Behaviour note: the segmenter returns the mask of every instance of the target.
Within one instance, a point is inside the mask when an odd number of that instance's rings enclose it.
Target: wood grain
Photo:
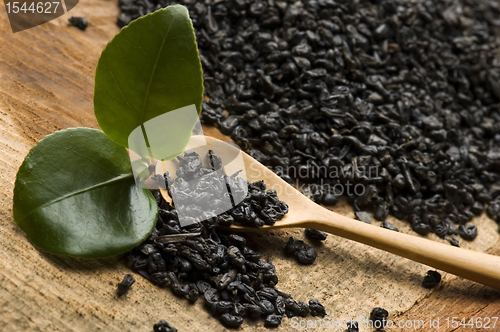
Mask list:
[[[107,43],[119,30],[115,25],[118,10],[116,1],[88,0],[82,2],[69,14],[36,28],[13,34],[9,26],[3,2],[0,6],[0,278],[0,331],[152,331],[152,325],[163,318],[182,331],[224,331],[220,324],[204,309],[201,301],[193,306],[171,294],[169,290],[159,289],[139,277],[128,295],[119,299],[114,295],[116,285],[128,271],[119,258],[100,260],[80,260],[57,257],[41,253],[33,247],[12,219],[12,191],[17,170],[30,148],[46,135],[60,129],[78,126],[97,127],[92,105],[94,71],[100,53]],[[304,238],[301,229],[275,232],[250,240],[266,255],[271,256],[280,280],[278,286],[303,302],[316,297],[324,304],[331,318],[342,319],[367,315],[373,306],[382,306],[389,310],[393,319],[424,319],[428,316],[469,315],[491,315],[500,312],[500,295],[498,291],[447,275],[439,288],[429,291],[419,286],[427,267],[372,248],[333,236],[317,248],[318,258],[314,265],[305,267],[284,256],[282,249],[289,236]],[[484,252],[492,247],[495,253],[500,254],[497,225],[484,216],[475,221],[481,231],[477,240],[463,245]],[[90,23],[85,33],[66,24],[70,15],[86,17]],[[264,331],[262,322],[243,324],[243,331]],[[352,217],[352,210],[343,203],[335,207],[336,212]],[[405,222],[389,219],[404,232],[412,233]],[[290,321],[285,317],[279,331],[290,331]]]
[[[483,320],[488,317],[496,317],[500,320],[500,291],[491,289],[491,288],[468,282],[462,279],[447,277],[445,282],[441,283],[433,293],[423,301],[417,303],[408,311],[398,316],[395,320],[405,321],[424,320],[424,324],[426,328],[418,329],[421,331],[428,331],[432,320],[434,323],[439,317],[439,325],[435,323],[436,328],[431,330],[437,332],[460,331],[485,331],[486,329],[467,327],[461,326],[458,330],[447,324],[446,319],[454,317],[459,321],[464,317],[468,323],[470,318],[480,318]],[[500,246],[498,242],[490,252],[491,254],[500,255]],[[491,325],[490,331],[500,330],[499,321],[495,328]],[[395,329],[395,331],[406,331],[409,329]]]

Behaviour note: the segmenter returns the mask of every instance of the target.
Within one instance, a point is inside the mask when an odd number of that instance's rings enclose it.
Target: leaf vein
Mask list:
[[[119,85],[113,72],[110,67],[109,72],[111,75],[115,84],[118,88],[118,89],[122,95],[123,95],[124,99],[129,106],[134,112],[138,117],[138,114],[135,108],[131,105],[123,91],[120,85]],[[120,47],[120,51],[121,53],[121,49]]]
[[[165,36],[163,36],[163,40],[161,45],[152,70],[145,97],[143,103],[141,111],[141,118],[140,120],[141,126],[144,122],[144,110],[146,105],[147,99],[148,101],[151,86],[160,57],[171,28],[175,20],[175,16],[173,16]]]
[[[23,220],[30,215],[35,212],[43,208],[51,205],[68,198],[77,195],[90,191],[118,182],[125,180],[129,178],[133,178],[132,172],[127,174],[122,174],[111,179],[86,188],[69,193],[38,206],[27,214],[23,216]],[[42,185],[44,183],[40,182]]]

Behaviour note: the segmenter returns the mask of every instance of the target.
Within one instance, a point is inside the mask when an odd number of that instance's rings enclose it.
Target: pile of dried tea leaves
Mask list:
[[[258,226],[254,220],[262,220],[262,223],[271,224],[288,212],[287,204],[279,200],[274,190],[266,190],[266,185],[261,181],[250,183],[243,179],[214,172],[221,164],[220,158],[209,150],[204,161],[196,152],[187,152],[182,156],[177,157],[180,165],[177,171],[175,180],[167,173],[163,176],[156,176],[156,181],[165,181],[168,185],[168,191],[171,197],[198,196],[190,201],[199,203],[184,209],[184,212],[201,208],[208,212],[210,205],[199,205],[202,196],[209,195],[215,191],[220,192],[220,182],[232,190],[228,192],[232,199],[238,194],[237,188],[242,185],[248,186],[248,194],[242,202],[230,210],[217,216],[203,220],[203,216],[184,228],[179,222],[179,206],[188,201],[178,201],[174,199],[175,208],[163,198],[159,191],[155,190],[154,194],[159,207],[159,216],[156,227],[147,240],[127,255],[128,266],[153,283],[161,287],[169,287],[174,294],[195,303],[202,296],[213,314],[227,327],[237,327],[241,325],[245,317],[253,319],[263,319],[266,327],[274,327],[281,324],[282,316],[326,316],[325,308],[314,298],[307,304],[303,302],[296,302],[287,294],[275,288],[278,281],[275,268],[270,259],[263,261],[260,254],[249,246],[243,236],[226,233],[215,228],[220,224],[228,226],[234,222],[247,223],[246,219],[252,220],[253,226]],[[217,176],[206,176],[211,173]]]
[[[204,73],[205,93],[211,99],[203,105],[202,120],[207,124],[215,125],[255,158],[289,181],[300,180],[317,203],[334,204],[345,195],[356,211],[369,211],[378,221],[384,221],[389,214],[410,222],[415,232],[424,235],[432,232],[458,246],[457,234],[466,240],[473,240],[477,234],[476,226],[467,224],[487,206],[500,206],[500,125],[499,99],[500,95],[500,4],[494,0],[420,0],[411,2],[400,0],[361,1],[341,0],[263,1],[235,0],[179,1],[188,7],[195,29]],[[174,2],[165,0],[120,0],[121,13],[118,20],[120,27],[128,24],[131,20]],[[489,209],[490,218],[496,219],[500,209]]]

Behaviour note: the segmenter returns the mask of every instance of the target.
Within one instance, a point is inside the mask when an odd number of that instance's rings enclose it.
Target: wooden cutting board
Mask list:
[[[106,44],[119,30],[115,23],[118,12],[117,1],[87,0],[82,2],[69,14],[36,28],[13,34],[9,26],[4,5],[0,5],[0,325],[0,331],[151,331],[154,323],[164,318],[181,331],[221,331],[226,330],[204,309],[201,301],[194,305],[172,295],[169,290],[159,289],[137,275],[137,281],[128,295],[119,299],[115,295],[116,285],[129,271],[118,258],[95,260],[70,259],[44,254],[34,248],[14,222],[12,216],[12,195],[16,172],[30,148],[46,135],[61,129],[78,126],[97,127],[92,105],[94,72],[100,54]],[[500,316],[500,292],[447,274],[442,284],[432,291],[419,286],[428,267],[332,235],[318,249],[318,258],[312,266],[300,266],[283,254],[282,250],[289,236],[303,239],[303,230],[273,232],[252,240],[263,253],[271,257],[280,279],[278,287],[303,302],[315,297],[324,304],[331,320],[347,320],[351,317],[367,317],[374,306],[381,306],[388,310],[393,321],[424,320],[426,328],[395,328],[390,331],[428,331],[429,321],[440,317],[440,327],[432,331],[454,331],[444,323],[447,317],[487,317]],[[484,216],[475,221],[479,228],[479,237],[472,243],[460,242],[467,247],[500,255],[500,244],[497,225]],[[87,17],[90,26],[84,32],[66,24],[71,15]],[[264,331],[263,322],[243,323],[242,331]],[[412,233],[407,224],[398,220],[388,219],[403,232]],[[337,212],[353,217],[352,210],[343,203],[335,207]],[[285,317],[279,331],[292,331],[292,321]],[[213,128],[205,128],[206,133],[217,135]],[[371,331],[362,325],[360,331]],[[461,327],[460,331],[476,330]]]

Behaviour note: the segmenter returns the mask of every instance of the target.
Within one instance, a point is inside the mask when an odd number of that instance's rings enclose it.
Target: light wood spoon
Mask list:
[[[289,207],[289,212],[273,226],[266,226],[259,228],[232,225],[229,229],[239,232],[246,232],[267,231],[284,228],[312,228],[368,245],[453,274],[500,290],[500,257],[447,245],[419,237],[389,230],[346,217],[329,210],[313,202],[266,167],[245,153],[232,146],[228,145],[223,149],[214,149],[216,154],[222,158],[224,166],[229,161],[234,159],[235,154],[240,153],[246,169],[246,179],[251,182],[263,180],[268,189],[276,189],[279,199],[287,203]],[[190,144],[201,149],[197,151],[204,156],[203,148],[207,150],[207,145],[211,147],[218,143],[225,144],[221,140],[207,136],[200,136],[193,139]],[[224,167],[227,174],[232,174],[241,168],[241,163],[234,162]],[[170,201],[167,191],[162,190],[163,197]],[[165,164],[162,165],[163,171],[165,171]]]

